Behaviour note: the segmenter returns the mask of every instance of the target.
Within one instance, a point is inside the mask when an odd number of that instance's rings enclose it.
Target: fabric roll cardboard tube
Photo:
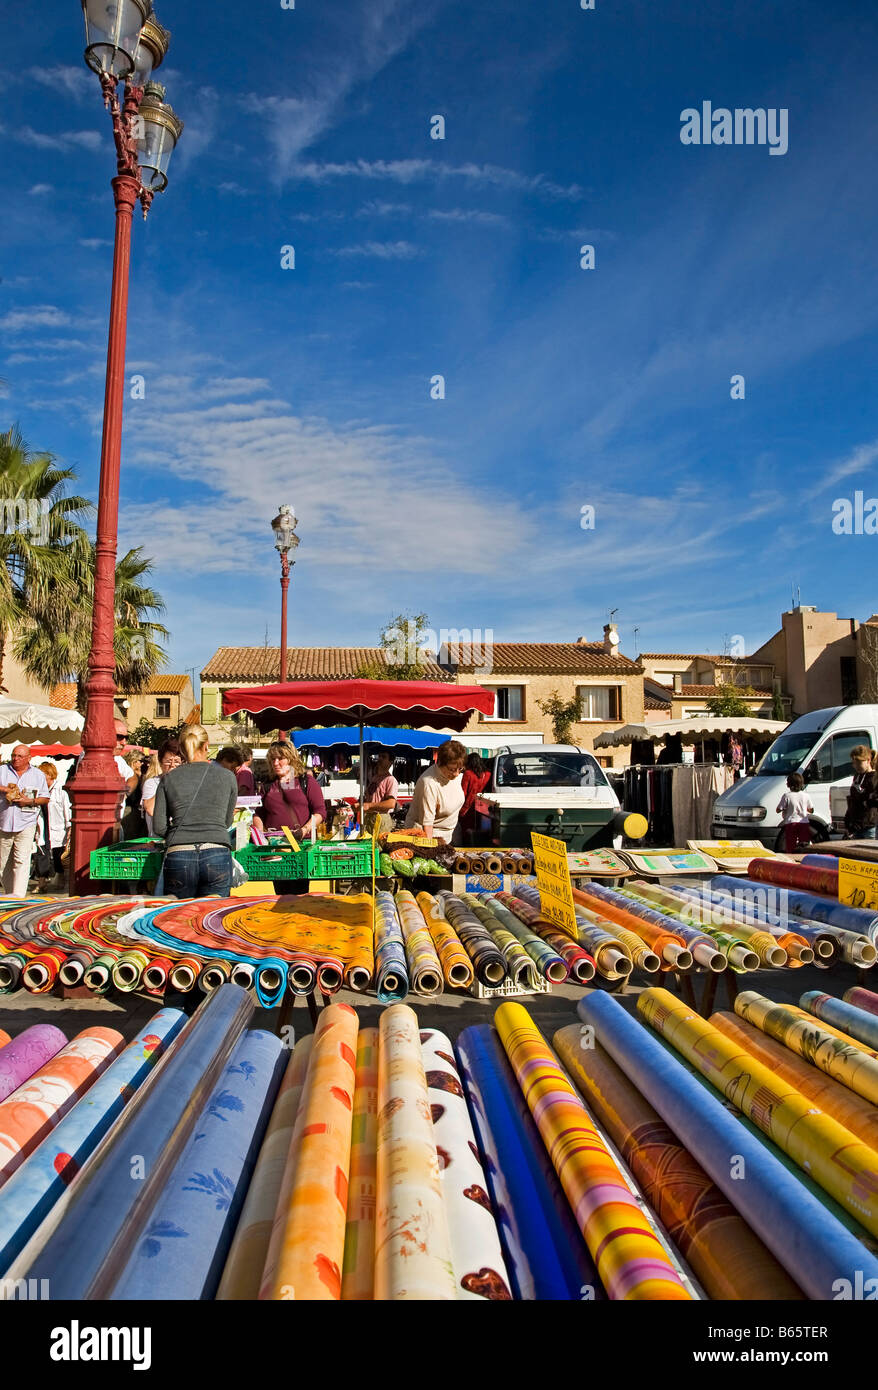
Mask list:
[[[256,968],[256,978],[266,995],[272,995],[281,989],[283,984],[283,978],[279,970],[275,966],[261,965]]]
[[[151,993],[159,994],[164,992],[168,984],[169,976],[173,966],[172,960],[167,957],[153,957],[143,973],[143,985]]]
[[[175,964],[171,972],[170,979],[172,986],[180,992],[190,992],[194,987],[199,973],[202,967],[199,959],[195,957],[184,957]]]
[[[9,1277],[48,1277],[53,1299],[101,1299],[112,1289],[134,1243],[140,1238],[171,1171],[189,1138],[199,1114],[254,1010],[250,997],[236,986],[225,985],[204,1000],[99,1145],[85,1168],[54,1208],[8,1272]],[[143,1180],[132,1182],[132,1164],[135,1154],[142,1162]]]
[[[230,977],[232,983],[236,984],[245,989],[250,987],[253,983],[255,971],[254,965],[250,962],[238,961],[233,964]]]
[[[718,1097],[711,1094],[662,1048],[645,1025],[632,1018],[620,1002],[606,993],[593,992],[581,999],[577,1007],[580,1019],[594,1029],[595,1036],[695,1158],[811,1300],[830,1301],[846,1279],[852,1289],[859,1279],[878,1278],[878,1260],[849,1232],[739,1122]],[[736,1155],[743,1161],[747,1182],[735,1176],[742,1170],[732,1162]]]
[[[198,979],[198,985],[205,993],[212,992],[228,981],[231,971],[231,966],[227,961],[215,960],[201,969]]]
[[[85,971],[94,959],[94,952],[85,949],[71,953],[59,971],[59,979],[62,985],[69,987],[74,987],[82,981]]]

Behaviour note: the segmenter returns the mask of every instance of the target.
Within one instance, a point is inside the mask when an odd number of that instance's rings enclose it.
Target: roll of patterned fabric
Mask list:
[[[810,1299],[826,1301],[839,1292],[838,1280],[878,1277],[878,1259],[828,1211],[826,1206],[783,1166],[766,1145],[761,1134],[757,1139],[715,1094],[701,1075],[696,1080],[650,1029],[631,1016],[618,1000],[594,990],[580,1000],[577,1009],[580,1019],[594,1030],[594,1035],[697,1160]],[[731,1162],[731,1156],[741,1159],[741,1165]]]
[[[872,1049],[878,1049],[878,1019],[872,1014],[852,1004],[818,991],[806,991],[799,1000],[800,1006],[812,1015],[841,1030],[852,1038]]]
[[[85,947],[70,953],[59,971],[60,983],[68,987],[75,987],[82,981],[85,971],[92,963],[95,958],[96,951]]]
[[[646,973],[655,973],[661,970],[662,962],[658,955],[636,934],[623,927],[613,924],[613,934],[624,947],[629,951],[633,965]]]
[[[569,977],[580,983],[585,983],[594,977],[596,965],[592,956],[580,945],[545,919],[541,918],[539,913],[512,894],[498,893],[495,899],[545,941],[563,958],[568,968]],[[643,949],[643,943],[636,939],[638,947]]]
[[[123,1035],[113,1028],[93,1027],[82,1031],[0,1104],[0,1187],[7,1180],[97,1078],[124,1045]]]
[[[445,919],[441,905],[431,893],[420,892],[417,898],[441,962],[445,982],[447,986],[468,989],[473,982],[474,974],[470,958],[453,928]]]
[[[516,1299],[578,1301],[584,1298],[605,1299],[604,1291],[546,1150],[495,1030],[488,1025],[470,1026],[458,1036],[455,1050],[477,1137],[511,1289]]]
[[[86,969],[83,982],[90,991],[99,995],[105,994],[110,986],[112,969],[117,959],[117,954],[113,952],[104,952],[95,958],[91,965]]]
[[[0,1101],[4,1100],[66,1046],[67,1039],[60,1029],[50,1024],[37,1024],[24,1030],[0,1051]]]
[[[338,992],[341,988],[344,981],[344,968],[341,960],[333,961],[321,960],[317,966],[316,981],[317,986],[324,995],[330,995]]]
[[[732,1013],[717,1010],[709,1019],[712,1026],[753,1056],[779,1078],[792,1086],[853,1133],[878,1153],[878,1110],[848,1088],[836,1081],[765,1033]]]
[[[3,1029],[0,1029],[0,1051],[12,1040],[11,1035]]]
[[[476,978],[483,986],[496,987],[506,979],[506,966],[502,953],[487,930],[471,910],[456,896],[443,890],[436,897],[441,901],[444,914],[454,928],[472,963]]]
[[[317,968],[314,961],[304,956],[298,956],[288,965],[287,982],[292,993],[300,995],[311,993],[316,986],[317,976]]]
[[[631,901],[599,884],[589,883],[588,887],[571,889],[575,902],[594,911],[600,912],[613,922],[635,933],[660,957],[666,969],[689,969],[693,959],[671,919]]]
[[[592,1122],[580,1098],[559,1067],[557,1060],[522,1005],[506,1002],[496,1010],[495,1023],[502,1042],[606,1290],[612,1300],[687,1300],[691,1298],[644,1211],[636,1200]]]
[[[183,956],[175,962],[170,975],[170,982],[173,988],[184,993],[192,990],[196,983],[202,967],[202,961],[196,956]]]
[[[229,981],[231,970],[231,965],[229,961],[221,959],[213,959],[202,967],[199,973],[197,983],[199,988],[205,993],[210,993]]]
[[[461,898],[487,929],[503,955],[508,978],[515,985],[530,989],[536,988],[539,978],[539,973],[535,962],[517,938],[501,923],[499,918],[485,905],[472,895],[464,894]]]
[[[615,934],[615,924],[577,905],[577,942],[593,959],[598,972],[606,979],[616,980],[626,977],[633,967],[631,952]],[[530,885],[517,884],[513,895],[515,902],[506,902],[511,911],[522,920],[528,923],[527,913],[535,913],[539,916],[540,900],[538,891]]]
[[[789,1004],[785,1005],[791,1013],[810,1023],[814,1020],[822,1030],[868,1057],[874,1060],[878,1060],[878,1052],[867,1044],[856,1039],[851,1035],[823,1019],[816,1019],[814,1014],[796,1005]]]
[[[376,991],[380,1002],[385,1004],[404,999],[408,995],[409,981],[403,933],[392,894],[380,889],[375,895],[375,973]]]
[[[758,882],[769,883],[776,886],[803,890],[809,893],[826,895],[838,901],[838,890],[839,874],[837,860],[832,868],[824,864],[817,866],[765,858],[757,858],[750,861],[747,871],[747,877]]]
[[[198,1118],[195,1129],[168,1180],[141,1239],[137,1242],[108,1297],[114,1300],[205,1300],[215,1295],[276,1094],[284,1062],[284,1047],[277,1036],[258,1029],[244,1033]]]
[[[878,1235],[878,1155],[857,1137],[741,1048],[666,990],[650,988],[638,997],[637,1011],[707,1078],[714,1087],[766,1133],[859,1222],[874,1235]]]
[[[774,1002],[753,991],[738,994],[734,1004],[736,1014],[808,1061],[874,1105],[878,1105],[878,1062],[852,1042],[846,1043],[837,1035],[811,1017]]]
[[[422,912],[413,894],[406,890],[400,890],[396,896],[396,906],[404,938],[409,975],[412,989],[415,993],[431,997],[442,993],[443,975],[441,963]]]
[[[60,970],[67,958],[66,952],[58,947],[41,951],[29,960],[22,977],[22,982],[27,990],[32,993],[44,993],[52,988]]]
[[[377,1198],[375,1237],[375,1300],[380,1301],[454,1301],[456,1293],[447,1222],[440,1181],[437,1151],[431,1119],[416,1013],[404,1004],[390,1007],[381,1015],[378,1069]]]
[[[567,962],[550,944],[512,913],[500,897],[496,899],[488,894],[480,894],[477,899],[496,916],[502,925],[517,939],[534,963],[540,975],[552,983],[562,983],[567,980],[569,972]]]
[[[123,953],[114,964],[111,972],[113,983],[121,992],[131,992],[139,986],[144,971],[150,963],[150,957],[146,952],[139,950],[131,950]]]
[[[53,1299],[104,1298],[140,1237],[205,1104],[254,1010],[250,997],[236,986],[228,985],[210,995],[174,1039],[161,1060],[124,1110],[77,1180],[54,1209],[8,1272],[9,1277],[49,1278]]]
[[[865,988],[857,986],[847,989],[842,997],[844,1001],[873,1015],[878,1016],[878,994]]]
[[[572,1025],[554,1033],[554,1047],[595,1120],[609,1135],[680,1254],[689,1265],[711,1299],[802,1299],[802,1292],[705,1172],[599,1044],[583,1050],[582,1025]]]
[[[510,1300],[511,1295],[497,1227],[465,1097],[450,1041],[445,1035],[434,1030],[426,1030],[419,1034],[440,1171],[440,1180],[448,1225],[451,1253],[458,1298],[473,1300]]]
[[[378,1089],[378,1057],[379,1033],[377,1028],[359,1029],[357,1041],[356,1075],[352,1121],[350,1166],[341,1296],[343,1301],[372,1301],[374,1292]]]
[[[330,1004],[320,1013],[301,1106],[301,1123],[289,1200],[285,1209],[279,1204],[260,1294],[262,1299],[340,1300],[344,1250],[355,1077],[358,1022],[355,1010],[344,1004]]]
[[[749,885],[751,890],[761,886],[770,893],[774,887],[774,898],[777,913],[788,921],[790,916],[802,918],[809,924],[821,924],[866,938],[873,953],[878,945],[878,916],[873,912],[848,906],[832,898],[824,897],[799,889],[769,885],[767,880],[756,881],[751,872],[746,880],[730,880],[736,884],[739,892]],[[730,876],[720,875],[711,880],[714,887],[728,888]],[[870,953],[861,963],[868,966],[874,963],[875,955]]]
[[[180,1010],[164,1009],[152,1017],[123,1052],[90,1087],[7,1182],[0,1193],[0,1270],[6,1270],[68,1187],[174,1037],[185,1024],[185,1016]]]
[[[313,1034],[307,1034],[296,1043],[279,1089],[216,1295],[217,1300],[256,1300],[258,1296],[280,1192],[313,1044]]]
[[[174,963],[169,957],[156,956],[150,958],[149,962],[143,973],[143,985],[150,994],[163,994],[167,988],[169,976]]]
[[[21,976],[29,958],[24,952],[7,951],[0,958],[0,995],[12,994],[20,987]]]

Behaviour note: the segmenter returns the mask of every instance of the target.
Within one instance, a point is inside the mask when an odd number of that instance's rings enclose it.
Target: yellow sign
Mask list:
[[[577,935],[577,924],[567,854],[567,846],[564,841],[533,832],[531,837],[542,915],[575,940]]]
[[[839,858],[839,901],[856,908],[878,911],[878,863]]]
[[[301,847],[292,832],[288,826],[283,826],[281,828],[285,837],[295,852],[301,852]]]

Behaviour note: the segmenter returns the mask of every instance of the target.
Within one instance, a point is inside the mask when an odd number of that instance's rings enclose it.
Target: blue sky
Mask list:
[[[575,2],[347,0],[235,7],[192,0],[161,0],[156,13],[174,37],[161,77],[186,128],[148,222],[134,224],[127,372],[145,377],[146,399],[125,402],[120,542],[145,547],[168,607],[170,669],[201,668],[217,645],[277,642],[280,592],[269,521],[283,500],[296,506],[302,539],[290,593],[290,644],[369,644],[393,612],[426,610],[434,627],[492,629],[496,640],[598,639],[613,608],[625,651],[648,650],[717,651],[735,633],[751,651],[775,631],[795,583],[804,602],[863,619],[875,611],[874,537],[833,534],[832,500],[878,490],[878,277],[875,272],[878,17],[871,2],[600,0],[587,12]],[[78,470],[84,490],[96,495],[112,244],[112,142],[96,79],[83,67],[80,7],[4,5],[0,114],[5,208],[0,223],[0,419]],[[718,106],[787,108],[790,150],[773,157],[765,146],[683,146],[680,113],[707,100]],[[581,244],[595,245],[595,270],[580,269]],[[730,399],[732,375],[745,376],[746,399]],[[429,398],[433,375],[446,377],[446,399]],[[429,138],[435,114],[446,119],[445,141]],[[294,245],[296,269],[281,270],[282,246]],[[596,507],[594,530],[580,528],[583,505]]]

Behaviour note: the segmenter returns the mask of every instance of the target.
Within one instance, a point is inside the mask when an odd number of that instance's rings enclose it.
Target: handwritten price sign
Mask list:
[[[567,855],[567,847],[564,841],[533,832],[531,836],[535,869],[540,897],[542,915],[575,940],[578,932]]]
[[[869,863],[862,861],[840,858],[839,863],[839,901],[856,908],[878,911],[878,863]]]

